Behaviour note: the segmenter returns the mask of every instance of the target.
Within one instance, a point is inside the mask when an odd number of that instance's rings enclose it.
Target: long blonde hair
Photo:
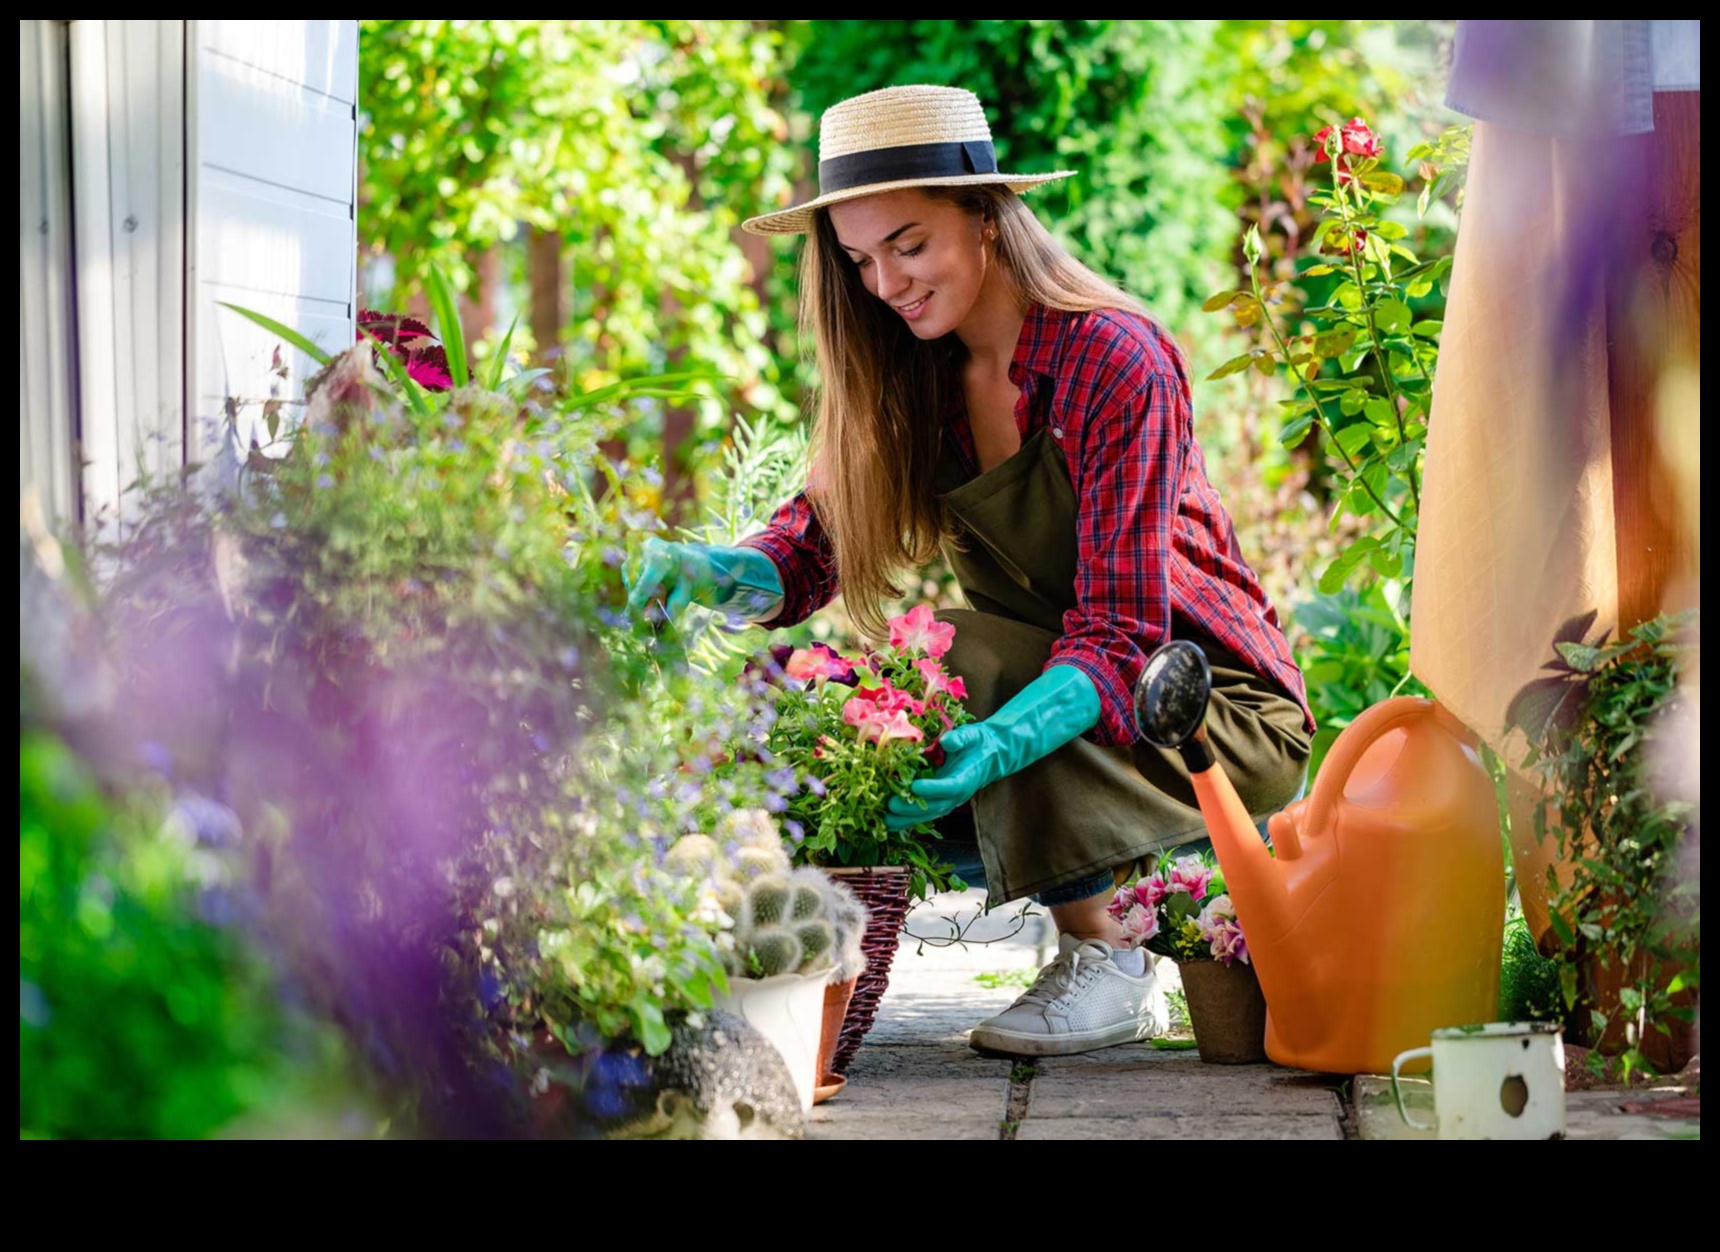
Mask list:
[[[877,636],[885,630],[884,600],[900,596],[899,575],[930,562],[950,527],[933,489],[933,472],[942,445],[944,413],[959,396],[965,350],[953,334],[928,343],[914,336],[905,322],[865,288],[859,270],[838,243],[828,212],[820,209],[803,253],[800,282],[802,338],[814,342],[821,377],[812,440],[812,472],[807,493],[834,549],[839,580],[850,615],[863,632]],[[1074,312],[1117,308],[1146,316],[1142,304],[1068,255],[1014,192],[1003,186],[925,187],[926,196],[952,202],[996,225],[995,255],[1019,302]]]

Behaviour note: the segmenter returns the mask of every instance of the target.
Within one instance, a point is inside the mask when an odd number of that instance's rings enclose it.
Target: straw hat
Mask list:
[[[744,221],[746,231],[764,235],[802,233],[810,228],[816,209],[862,196],[917,186],[1005,185],[1018,192],[1073,175],[1074,170],[1037,174],[999,173],[989,125],[977,95],[960,88],[916,85],[884,88],[840,102],[825,111],[820,122],[819,197],[804,204]]]

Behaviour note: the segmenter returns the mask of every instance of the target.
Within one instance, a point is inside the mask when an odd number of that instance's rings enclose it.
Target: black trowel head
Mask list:
[[[1135,687],[1135,705],[1138,728],[1143,738],[1159,747],[1173,748],[1187,741],[1204,720],[1211,688],[1211,674],[1208,661],[1200,646],[1188,641],[1173,641],[1159,647],[1149,659]]]

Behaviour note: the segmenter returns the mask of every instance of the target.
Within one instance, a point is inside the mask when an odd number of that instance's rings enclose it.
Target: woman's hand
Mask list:
[[[653,537],[644,542],[639,574],[629,582],[628,612],[637,619],[645,618],[649,605],[660,604],[667,619],[676,619],[690,603],[737,614],[751,621],[767,621],[776,614],[784,593],[780,577],[772,558],[756,549],[670,542]]]
[[[1089,675],[1074,666],[1058,664],[1051,666],[988,719],[950,729],[939,741],[947,755],[934,775],[911,783],[912,801],[896,795],[888,801],[885,825],[895,831],[947,815],[985,787],[1024,768],[1097,725],[1101,701]]]

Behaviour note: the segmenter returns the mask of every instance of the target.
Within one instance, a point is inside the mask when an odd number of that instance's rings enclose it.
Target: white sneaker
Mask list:
[[[974,1049],[1032,1056],[1069,1055],[1153,1037],[1168,1028],[1169,1016],[1166,998],[1147,955],[1144,975],[1126,974],[1112,959],[1112,947],[1105,942],[1060,936],[1058,957],[1044,968],[1033,984],[1009,1009],[974,1028],[968,1039]]]

